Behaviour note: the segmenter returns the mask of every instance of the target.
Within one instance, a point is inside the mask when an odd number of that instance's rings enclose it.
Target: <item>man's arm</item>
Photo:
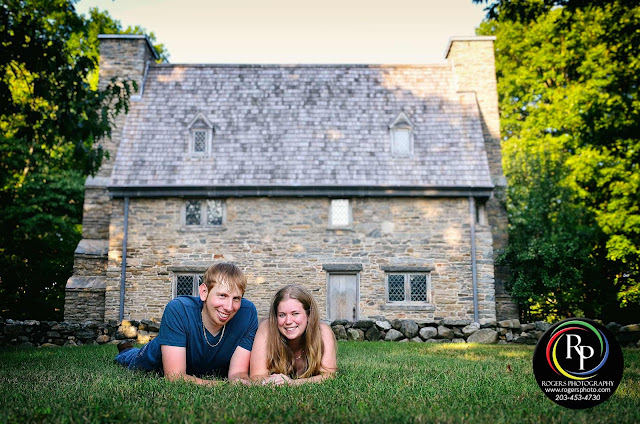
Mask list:
[[[161,345],[162,361],[165,378],[171,381],[182,380],[195,382],[197,384],[211,386],[222,383],[222,381],[216,380],[206,380],[186,374],[186,348],[166,345]]]

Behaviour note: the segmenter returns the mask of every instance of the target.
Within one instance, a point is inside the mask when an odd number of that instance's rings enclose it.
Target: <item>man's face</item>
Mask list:
[[[213,326],[217,327],[221,327],[232,319],[241,306],[242,293],[237,289],[230,288],[229,286],[221,284],[214,285],[211,290],[207,289],[206,285],[202,284],[199,289],[200,291],[200,298],[204,301],[203,312],[203,318],[206,326],[209,327]]]

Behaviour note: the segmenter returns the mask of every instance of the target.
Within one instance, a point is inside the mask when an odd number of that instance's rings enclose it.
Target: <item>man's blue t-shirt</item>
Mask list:
[[[199,297],[189,296],[179,296],[168,303],[165,309],[160,326],[159,335],[141,349],[130,349],[121,353],[116,356],[116,361],[132,369],[137,369],[162,371],[162,364],[161,345],[177,346],[186,348],[187,374],[197,376],[212,375],[218,377],[227,377],[231,358],[238,346],[251,351],[253,342],[258,325],[256,309],[252,302],[242,299],[240,308],[235,315],[227,324],[221,341],[222,329],[215,337],[206,330],[207,339],[211,345],[221,342],[213,348],[206,343],[203,332],[202,310],[204,303]]]

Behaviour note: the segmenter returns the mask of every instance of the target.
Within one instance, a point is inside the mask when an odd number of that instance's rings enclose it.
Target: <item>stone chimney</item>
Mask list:
[[[98,89],[104,89],[114,78],[119,81],[131,80],[136,82],[137,90],[130,98],[131,102],[139,101],[143,95],[146,75],[148,66],[155,61],[158,57],[149,39],[143,35],[100,34],[98,38],[100,42],[99,77]],[[122,112],[116,119],[116,124],[112,131],[111,139],[104,139],[99,142],[109,152],[110,158],[104,161],[96,177],[110,178],[121,137],[121,133],[124,121],[124,115]],[[95,179],[90,179],[89,182],[96,182]]]
[[[477,36],[473,37],[451,37],[445,57],[451,64],[455,72],[457,83],[457,90],[461,92],[472,91],[476,93],[482,118],[483,130],[491,174],[494,185],[502,187],[507,186],[502,170],[500,140],[500,126],[494,51],[494,44],[495,36]]]
[[[147,66],[159,58],[153,47],[149,39],[143,35],[138,35],[100,34],[98,37],[100,44],[99,77],[99,87],[103,88],[114,78],[121,80],[134,80],[138,86],[138,92],[135,94],[140,94],[143,87]]]
[[[108,186],[114,162],[121,139],[125,116],[122,112],[117,118],[110,138],[100,140],[100,144],[109,152],[110,158],[104,160],[100,169],[95,177],[88,177],[85,183],[85,195],[83,209],[83,236],[74,253],[74,270],[66,285],[64,319],[68,321],[84,321],[88,320],[103,321],[105,317],[105,297],[109,244],[109,232],[112,204],[108,191]],[[137,92],[132,94],[131,102],[140,101],[144,90],[144,82],[148,66],[158,58],[148,38],[142,35],[99,35],[100,45],[99,78],[99,89],[103,89],[115,78],[120,81],[131,80],[135,81],[138,87]]]
[[[492,230],[494,253],[494,261],[506,248],[508,241],[508,219],[504,203],[506,192],[507,181],[503,173],[501,149],[500,123],[494,50],[495,36],[474,36],[470,37],[455,37],[451,38],[445,55],[454,72],[459,92],[471,91],[476,93],[482,121],[482,127],[492,180],[495,187],[493,197],[487,201],[486,206],[487,214]],[[504,283],[509,271],[503,267],[495,266],[496,313],[498,320],[512,318],[519,318],[519,312],[504,287]]]

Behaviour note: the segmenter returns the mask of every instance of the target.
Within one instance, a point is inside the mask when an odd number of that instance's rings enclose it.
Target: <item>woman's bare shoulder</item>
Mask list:
[[[325,336],[332,336],[332,338],[334,334],[333,331],[329,325],[325,323],[321,322],[320,325],[320,330],[322,335]]]
[[[259,322],[259,327],[258,325],[257,333],[263,333],[268,331],[269,322],[268,319],[265,318]]]

